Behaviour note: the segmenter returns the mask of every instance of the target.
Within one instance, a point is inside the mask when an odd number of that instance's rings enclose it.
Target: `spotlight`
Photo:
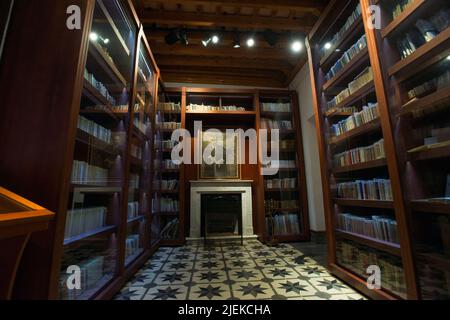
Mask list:
[[[202,40],[202,43],[204,47],[207,47],[211,41],[211,38],[207,38],[207,39]]]
[[[211,40],[213,44],[217,44],[219,42],[219,38],[218,35],[213,35],[211,39]]]
[[[327,42],[326,44],[325,42],[324,49],[327,50],[331,49],[332,45],[330,42]]]
[[[188,45],[189,44],[188,35],[186,31],[184,30],[183,30],[179,32],[179,36],[180,40],[184,45]]]
[[[291,50],[296,53],[300,52],[302,50],[303,46],[302,42],[299,40],[294,40],[291,45]]]
[[[263,36],[266,42],[272,47],[276,45],[278,41],[278,35],[274,32],[271,30],[266,30],[263,34]]]
[[[251,37],[247,39],[246,43],[248,47],[253,47],[255,44],[255,40]]]
[[[111,41],[107,38],[103,39],[104,44],[107,44]]]
[[[233,48],[239,48],[241,47],[240,42],[240,37],[237,33],[236,35],[233,42]]]
[[[99,37],[97,33],[93,32],[91,32],[89,36],[90,40],[95,41],[97,41]]]
[[[450,55],[448,55],[446,59],[449,60],[450,60]]]
[[[179,33],[173,30],[167,34],[165,38],[165,42],[169,45],[173,45],[180,40]]]

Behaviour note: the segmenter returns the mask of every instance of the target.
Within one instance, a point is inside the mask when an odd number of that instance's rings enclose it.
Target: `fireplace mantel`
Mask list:
[[[243,232],[244,238],[256,238],[253,229],[252,187],[253,180],[190,180],[190,232],[188,240],[196,240],[201,239],[201,194],[211,194],[242,193],[242,214]]]

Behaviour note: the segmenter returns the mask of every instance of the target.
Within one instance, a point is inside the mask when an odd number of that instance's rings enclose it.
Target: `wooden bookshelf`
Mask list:
[[[348,241],[388,255],[403,266],[403,273],[406,283],[406,290],[404,296],[415,300],[418,296],[414,265],[407,221],[407,207],[402,188],[403,181],[402,170],[399,164],[402,158],[393,150],[397,148],[392,124],[393,118],[389,109],[389,101],[384,82],[387,77],[381,75],[381,59],[378,54],[387,51],[378,47],[378,42],[382,38],[379,30],[372,30],[367,26],[369,0],[352,1],[347,0],[343,3],[339,2],[339,9],[333,0],[307,39],[308,58],[313,92],[313,102],[316,113],[316,125],[318,132],[323,195],[327,232],[329,268],[333,274],[350,284],[367,296],[377,299],[400,299],[399,295],[391,293],[385,288],[376,291],[367,289],[366,280],[361,278],[360,274],[365,274],[363,270],[355,272],[355,266],[345,267],[338,265],[337,249],[339,242]],[[327,73],[332,63],[345,52],[333,53],[332,59],[324,64],[324,59],[320,57],[320,51],[326,42],[328,29],[339,30],[346,19],[334,19],[343,13],[337,11],[349,13],[348,5],[355,6],[361,4],[362,18],[355,22],[362,24],[359,28],[354,25],[348,31],[345,48],[349,47],[365,33],[367,40],[367,48],[358,54],[331,79],[325,82],[323,75]],[[341,213],[349,213],[359,216],[372,216],[375,210],[395,220],[400,241],[398,245],[371,238],[363,234],[357,234],[336,229],[336,216]],[[380,177],[391,181],[393,201],[346,199],[337,198],[337,182],[344,181],[369,180]],[[383,138],[386,158],[342,167],[335,167],[333,159],[335,154],[358,147],[371,145],[364,142],[367,137],[372,141]],[[331,136],[331,125],[352,115],[351,113],[341,113],[339,109],[352,106],[360,108],[370,102],[378,104],[379,118],[336,137]],[[346,98],[331,110],[327,111],[326,102],[345,87],[352,78],[368,66],[372,66],[373,80]],[[399,30],[402,22],[409,15],[406,13],[387,29],[383,30],[387,37]],[[370,4],[380,4],[384,8],[383,0],[375,2],[370,0]],[[383,70],[389,69],[384,65]]]
[[[436,201],[434,201],[430,199],[431,200],[412,200],[411,203],[412,210],[415,211],[425,213],[450,214],[450,204],[448,203],[444,203]]]

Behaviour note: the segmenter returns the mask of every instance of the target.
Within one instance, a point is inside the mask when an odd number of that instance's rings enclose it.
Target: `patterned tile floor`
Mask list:
[[[303,300],[348,300],[365,299],[361,295],[329,274],[325,268],[290,244],[282,244],[276,247],[268,247],[258,241],[254,240],[245,242],[243,246],[228,242],[216,243],[210,246],[205,246],[201,243],[191,243],[183,247],[173,248],[166,247],[160,248],[157,252],[120,292],[115,298],[119,300],[249,300],[274,299],[284,300],[288,299]]]

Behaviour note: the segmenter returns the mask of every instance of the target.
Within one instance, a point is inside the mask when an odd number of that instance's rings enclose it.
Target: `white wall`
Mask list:
[[[299,96],[299,101],[301,121],[305,162],[305,167],[307,184],[308,198],[310,229],[318,232],[325,231],[325,222],[323,201],[318,144],[315,121],[315,115],[312,100],[313,102],[308,64],[306,63],[291,83],[288,89],[297,91]]]

